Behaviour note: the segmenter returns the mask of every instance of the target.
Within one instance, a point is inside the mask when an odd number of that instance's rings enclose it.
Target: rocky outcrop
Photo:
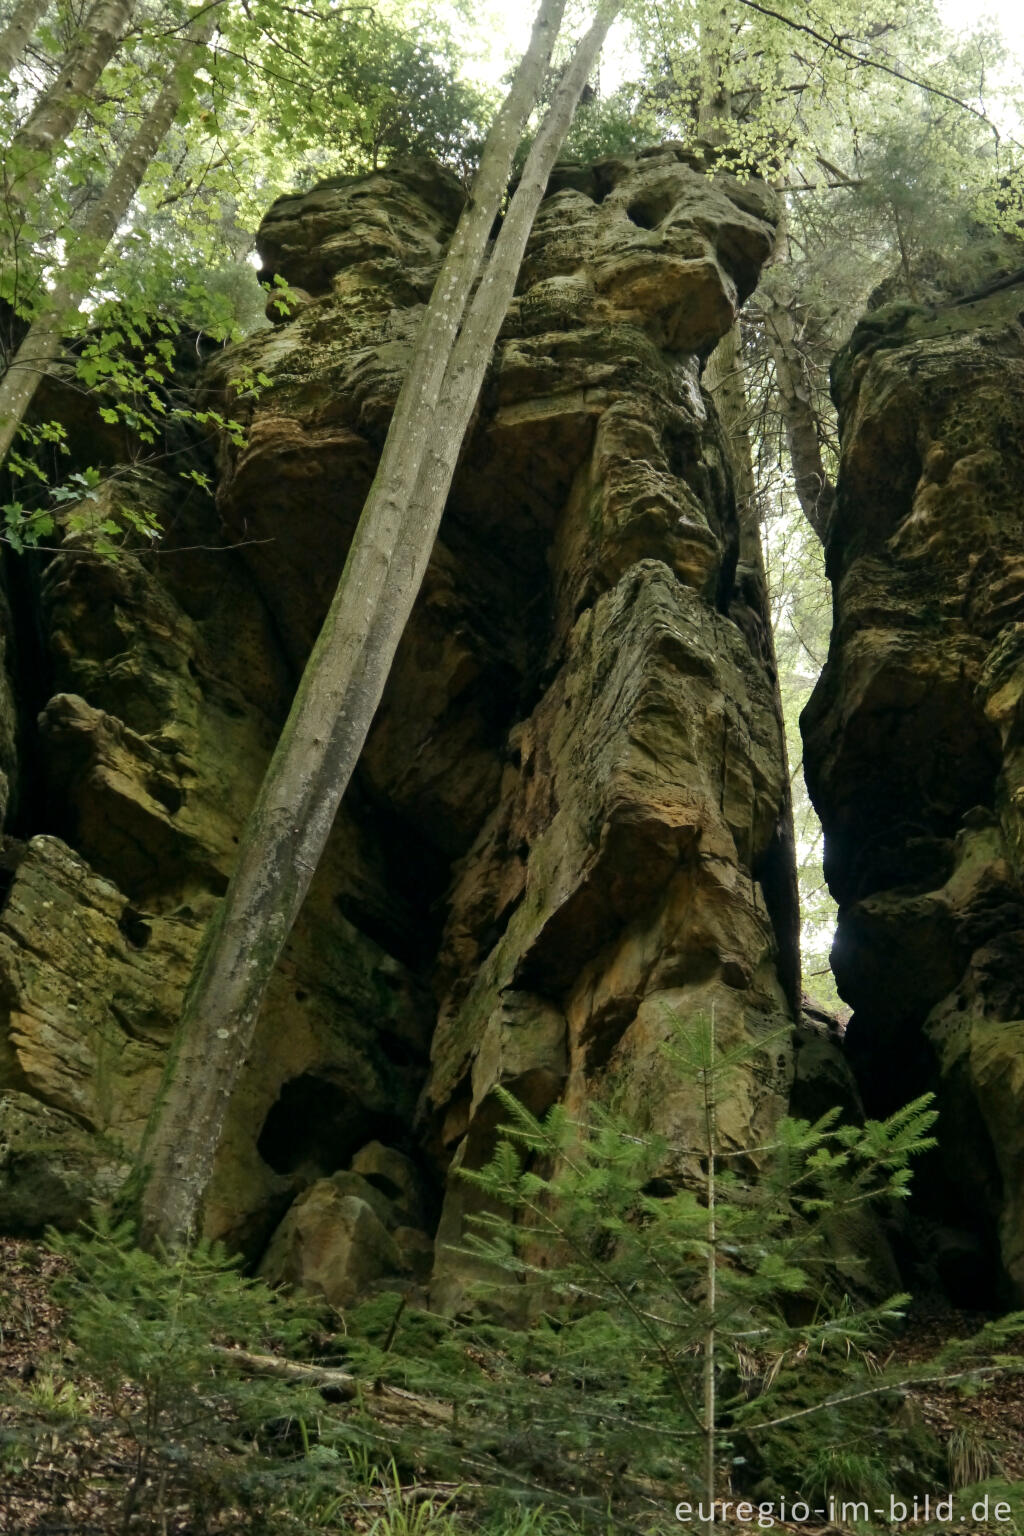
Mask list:
[[[940,1149],[918,1180],[918,1217],[944,1282],[967,1301],[999,1300],[1001,1286],[1024,1295],[1024,619],[1024,327],[1024,277],[1017,273],[977,295],[927,309],[896,303],[862,321],[833,373],[843,442],[838,511],[827,555],[836,608],[830,658],[803,720],[808,783],[826,830],[826,873],[841,910],[832,962],[840,992],[855,1010],[846,1038],[870,1110],[890,1109],[926,1088],[938,1093]]]
[[[424,1279],[426,1231],[440,1233],[431,1291],[438,1305],[457,1304],[464,1271],[448,1250],[463,1235],[468,1189],[452,1170],[479,1162],[493,1145],[498,1083],[539,1111],[560,1099],[576,1110],[613,1093],[639,1124],[682,1137],[697,1107],[692,1085],[665,1085],[660,1043],[676,1018],[715,1009],[721,1036],[763,1043],[756,1067],[720,1118],[727,1141],[758,1140],[787,1100],[796,924],[786,873],[787,776],[763,588],[757,571],[740,561],[736,510],[719,431],[700,383],[700,362],[730,325],[772,245],[773,198],[762,185],[707,174],[675,145],[636,158],[558,170],[539,217],[422,592],[351,791],[267,1003],[218,1162],[206,1224],[264,1262],[266,1274],[312,1286],[342,1306],[367,1285]],[[0,923],[0,982],[12,1021],[0,1038],[0,1081],[16,1114],[26,1098],[69,1120],[65,1207],[82,1183],[77,1141],[108,1146],[109,1178],[136,1145],[201,928],[230,871],[234,841],[338,575],[385,434],[420,314],[463,197],[455,179],[424,164],[330,183],[271,209],[260,236],[275,321],[207,370],[206,399],[246,423],[246,444],[219,443],[217,513],[199,492],[181,498],[154,476],[129,481],[130,494],[161,501],[172,552],[103,566],[68,553],[47,568],[43,630],[52,683],[42,718],[49,810],[18,864]],[[49,912],[77,906],[50,963]]]
[[[0,1144],[25,1157],[24,1095],[69,1119],[77,1134],[69,1139],[60,1119],[60,1147],[72,1147],[66,1180],[62,1150],[49,1170],[54,1200],[26,1203],[14,1163],[0,1201],[0,1221],[10,1230],[36,1230],[83,1207],[82,1136],[103,1188],[118,1182],[139,1143],[204,925],[228,880],[237,834],[287,708],[292,679],[269,615],[239,557],[226,549],[206,556],[190,547],[219,543],[214,507],[203,496],[183,497],[168,479],[137,474],[117,483],[117,494],[160,518],[170,532],[165,554],[149,560],[129,554],[113,565],[68,551],[46,567],[42,597],[46,671],[54,692],[39,717],[40,756],[46,772],[37,815],[50,832],[8,849],[13,870],[0,921]],[[342,910],[349,899],[383,909],[401,899],[367,830],[345,814],[267,999],[256,1046],[231,1116],[208,1211],[210,1231],[255,1254],[298,1189],[341,1166],[371,1136],[411,1124],[429,1043],[431,1012],[424,983]],[[36,1116],[32,1155],[45,1164],[46,1126]]]

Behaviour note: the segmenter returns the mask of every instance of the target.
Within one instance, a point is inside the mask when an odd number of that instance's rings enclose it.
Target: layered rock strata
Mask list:
[[[918,1177],[918,1219],[939,1279],[967,1302],[1024,1294],[1024,658],[1024,279],[1018,272],[978,294],[926,309],[895,303],[862,321],[833,371],[843,444],[837,515],[827,553],[836,615],[828,662],[803,721],[808,782],[826,832],[826,873],[841,910],[833,963],[840,992],[855,1010],[846,1036],[870,1110],[890,1110],[926,1088],[938,1092],[940,1150]]]
[[[467,1189],[451,1170],[480,1161],[493,1143],[498,1083],[540,1111],[560,1098],[575,1110],[613,1092],[638,1123],[684,1139],[697,1105],[691,1087],[666,1087],[660,1044],[676,1018],[715,1009],[722,1037],[763,1042],[755,1068],[721,1117],[727,1142],[759,1141],[788,1094],[796,915],[787,893],[787,778],[763,589],[757,572],[740,562],[735,505],[718,429],[700,385],[700,363],[732,322],[772,245],[773,201],[763,186],[715,176],[671,144],[641,157],[558,171],[540,214],[427,577],[352,788],[272,989],[218,1160],[206,1226],[264,1260],[265,1273],[317,1287],[341,1304],[387,1275],[424,1278],[426,1233],[439,1232],[433,1299],[456,1305],[463,1273],[447,1247],[463,1233]],[[0,1223],[72,1218],[91,1186],[115,1179],[137,1143],[202,925],[229,875],[235,838],[335,583],[383,441],[418,321],[463,200],[459,183],[431,165],[404,166],[360,180],[340,179],[274,206],[259,236],[276,324],[223,355],[206,374],[207,400],[246,422],[246,445],[219,444],[217,511],[198,492],[183,499],[155,475],[122,481],[120,492],[161,502],[170,552],[105,566],[68,552],[47,568],[42,623],[48,680],[40,727],[48,797],[17,862],[0,925],[0,987],[10,1016],[0,1035]],[[27,1168],[39,1176],[39,1209],[29,1218],[12,1191]],[[60,1197],[46,1195],[44,1173],[57,1169]]]

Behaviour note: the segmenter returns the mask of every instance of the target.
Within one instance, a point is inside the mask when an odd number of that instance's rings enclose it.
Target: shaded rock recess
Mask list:
[[[757,1143],[790,1094],[796,921],[787,851],[788,785],[765,596],[758,571],[742,562],[730,469],[699,371],[771,253],[775,202],[766,187],[706,170],[671,144],[637,158],[557,171],[539,217],[422,593],[350,793],[271,989],[217,1163],[205,1224],[276,1277],[318,1288],[339,1304],[396,1273],[429,1287],[437,1305],[455,1305],[465,1276],[447,1246],[462,1233],[469,1190],[451,1171],[481,1161],[493,1146],[498,1083],[539,1111],[561,1099],[575,1112],[611,1095],[638,1123],[689,1141],[693,1089],[666,1087],[660,1047],[671,1018],[715,1010],[722,1037],[763,1042],[753,1070],[721,1115],[726,1143]],[[258,238],[266,275],[292,285],[268,328],[219,356],[203,377],[205,400],[247,424],[245,448],[217,443],[217,501],[161,471],[121,469],[102,494],[158,512],[168,530],[166,549],[105,564],[69,550],[44,565],[32,609],[34,695],[12,646],[0,746],[13,806],[0,937],[0,1227],[16,1232],[75,1221],[94,1192],[116,1186],[138,1144],[203,925],[226,885],[239,832],[337,577],[385,435],[416,327],[464,198],[458,182],[430,165],[410,162],[362,179],[337,179],[272,207]],[[254,395],[243,382],[260,371],[273,385]]]
[[[1024,271],[1004,273],[979,292],[931,306],[892,303],[861,322],[832,373],[843,439],[838,508],[827,555],[836,611],[829,660],[803,719],[808,783],[826,831],[826,872],[841,909],[833,962],[840,991],[855,1010],[846,1038],[869,1110],[887,1111],[927,1088],[939,1095],[939,1149],[917,1180],[915,1249],[928,1257],[929,1277],[972,1306],[1024,1296],[1024,403]]]

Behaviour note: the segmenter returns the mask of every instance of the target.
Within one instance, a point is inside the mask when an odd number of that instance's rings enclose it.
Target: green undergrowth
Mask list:
[[[819,1510],[850,1500],[848,1528],[891,1529],[876,1513],[954,1488],[1024,1514],[1024,1487],[1010,1475],[998,1437],[975,1410],[989,1388],[1021,1371],[1022,1315],[991,1321],[971,1337],[938,1340],[927,1354],[900,1351],[906,1297],[873,1294],[870,1273],[854,1284],[855,1253],[836,1266],[835,1233],[845,1215],[889,1206],[907,1193],[911,1159],[930,1142],[931,1106],[922,1099],[886,1121],[848,1127],[831,1112],[814,1123],[783,1118],[748,1148],[721,1145],[716,1121],[735,1073],[750,1066],[751,1048],[717,1040],[713,1018],[674,1030],[665,1065],[694,1090],[685,1138],[645,1132],[596,1107],[583,1125],[557,1107],[542,1120],[502,1093],[507,1125],[490,1162],[469,1175],[479,1207],[459,1262],[481,1277],[454,1318],[427,1312],[412,1293],[379,1292],[340,1316],[249,1279],[226,1253],[204,1244],[168,1259],[139,1252],[128,1229],[97,1220],[93,1231],[52,1238],[62,1272],[54,1287],[67,1335],[8,1391],[0,1410],[0,1454],[12,1493],[34,1508],[57,1496],[79,1532],[208,1533],[355,1532],[383,1536],[548,1536],[697,1529],[700,1504],[751,1501],[754,1528],[772,1528],[798,1499]],[[1013,1520],[976,1517],[969,1528],[1013,1531]],[[946,1431],[920,1406],[941,1392]],[[61,1467],[59,1482],[34,1495],[33,1478]]]
[[[492,1305],[446,1320],[385,1292],[332,1320],[245,1278],[226,1255],[206,1247],[168,1263],[139,1252],[123,1230],[55,1239],[69,1267],[56,1292],[67,1313],[68,1340],[28,1381],[8,1391],[0,1424],[0,1459],[8,1486],[31,1483],[33,1466],[65,1456],[71,1505],[80,1468],[82,1508],[97,1507],[96,1523],[80,1522],[81,1531],[368,1533],[378,1536],[576,1536],[592,1532],[674,1530],[676,1503],[695,1493],[694,1459],[649,1360],[628,1350],[613,1371],[608,1358],[619,1320],[598,1308],[577,1328],[545,1310],[527,1328],[496,1320]],[[902,1372],[902,1383],[764,1432],[722,1413],[718,1497],[751,1498],[769,1520],[785,1500],[905,1500],[954,1485],[947,1458],[959,1456],[964,1498],[1021,1506],[1021,1487],[1001,1475],[998,1450],[967,1430],[945,1447],[915,1409],[912,1377],[927,1379],[929,1369]],[[878,1362],[841,1367],[827,1352],[780,1369],[770,1387],[773,1410],[821,1406],[854,1376],[862,1385],[885,1369]],[[353,1395],[315,1381],[275,1380],[251,1368],[241,1353],[346,1371],[360,1383]],[[957,1357],[987,1367],[999,1360],[1006,1327],[996,1325]],[[102,1489],[90,1468],[89,1448],[103,1443]],[[751,1399],[750,1388],[722,1373],[722,1387]],[[396,1416],[386,1386],[410,1393]],[[994,1522],[974,1528],[1011,1531],[1013,1524]]]

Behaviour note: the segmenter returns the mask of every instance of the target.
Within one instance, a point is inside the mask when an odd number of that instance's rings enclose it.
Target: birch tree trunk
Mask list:
[[[50,0],[19,0],[7,25],[0,34],[0,78],[9,78],[16,64],[20,61],[37,26],[48,6]]]
[[[774,367],[776,384],[797,497],[811,527],[824,544],[827,537],[835,504],[835,487],[825,468],[822,450],[820,421],[813,404],[813,390],[801,348],[796,317],[784,301],[769,290],[763,301],[765,331]],[[788,260],[789,248],[784,222],[780,222],[776,245],[776,264]]]
[[[728,73],[731,60],[732,42],[731,25],[733,8],[727,0],[712,0],[709,5],[706,1],[699,9],[700,88],[697,117],[698,134],[704,142],[719,148],[727,144],[732,113],[732,95],[728,82]]]
[[[704,1430],[704,1479],[707,1510],[705,1525],[707,1536],[715,1536],[717,1422],[716,1363],[718,1239],[717,1224],[717,1132],[716,1121],[717,1043],[715,1005],[711,1006],[706,1064],[702,1073],[704,1103],[707,1170],[704,1185],[707,1215],[705,1276],[707,1321],[703,1342]]]
[[[38,98],[27,120],[14,136],[6,153],[5,192],[9,201],[21,207],[37,192],[55,154],[65,140],[83,110],[87,97],[114,53],[132,17],[135,0],[96,0],[71,46],[57,78]]]
[[[750,436],[750,421],[743,360],[740,323],[737,319],[719,342],[704,367],[703,381],[713,398],[725,433],[733,474],[740,533],[740,559],[756,564],[755,553],[760,556],[760,536],[755,477]]]
[[[61,351],[63,331],[87,295],[104,254],[126,214],[149,165],[179,111],[201,61],[201,52],[215,28],[215,12],[209,9],[190,30],[175,59],[167,81],[89,215],[63,269],[0,381],[0,465],[6,458],[42,378]]]
[[[405,590],[390,592],[379,618],[393,631],[395,617],[399,627],[388,642],[390,647],[378,694],[378,703],[393,657],[423,579],[440,523],[464,438],[502,324],[512,298],[528,239],[553,167],[569,129],[581,93],[599,57],[607,32],[622,7],[622,0],[601,0],[593,23],[578,46],[564,74],[533,147],[452,356],[442,392],[437,423],[395,561],[395,587],[404,582]]]
[[[172,1247],[183,1243],[197,1223],[232,1091],[249,1048],[265,991],[308,888],[382,695],[397,647],[426,569],[454,469],[498,331],[510,302],[532,221],[582,90],[621,0],[602,0],[592,26],[575,51],[539,134],[457,343],[454,329],[430,403],[407,396],[415,430],[409,445],[403,442],[396,415],[385,450],[400,467],[408,454],[417,471],[383,490],[384,460],[363,512],[338,588],[240,843],[238,861],[226,897],[205,938],[140,1161],[139,1241]],[[544,50],[520,65],[535,102],[543,81]],[[417,357],[414,375],[434,381],[436,370]],[[446,305],[450,281],[447,262],[436,285]],[[501,152],[507,175],[516,146],[509,139]],[[486,210],[489,231],[505,185],[502,179],[494,206]],[[483,211],[483,195],[474,183],[472,214]]]
[[[527,49],[519,65],[508,94],[491,127],[466,209],[461,218],[416,337],[415,349],[399,395],[378,468],[359,523],[377,523],[383,542],[393,541],[414,491],[425,453],[437,424],[433,418],[452,349],[472,291],[483,265],[490,235],[506,192],[516,151],[538,99],[564,15],[566,0],[541,0]],[[342,580],[349,579],[348,568],[361,545],[358,529]],[[363,567],[351,574],[352,584],[375,578]],[[385,573],[379,566],[377,580]]]

